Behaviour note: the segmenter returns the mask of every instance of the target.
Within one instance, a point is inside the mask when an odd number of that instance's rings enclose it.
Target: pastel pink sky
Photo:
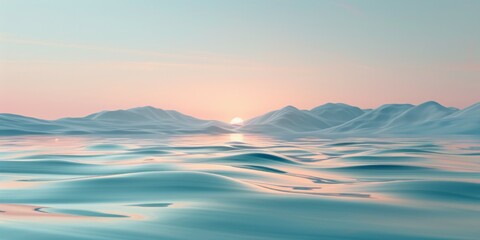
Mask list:
[[[463,108],[478,100],[477,89],[471,87],[477,84],[459,85],[443,80],[450,74],[460,73],[461,70],[445,68],[434,71],[427,69],[415,69],[409,76],[404,73],[400,76],[396,73],[401,70],[378,67],[357,66],[352,64],[325,64],[320,67],[280,66],[264,66],[259,64],[250,66],[234,65],[191,66],[185,65],[165,65],[153,62],[58,63],[47,63],[3,62],[2,79],[16,79],[16,81],[3,81],[0,90],[0,107],[1,111],[49,119],[71,116],[82,116],[98,111],[120,109],[149,105],[164,109],[174,109],[197,117],[227,121],[234,117],[249,118],[288,105],[292,105],[307,109],[329,102],[342,102],[366,108],[373,108],[385,103],[419,103],[430,100],[434,100],[446,105]]]
[[[48,119],[67,117],[78,117],[104,110],[124,109],[148,105],[164,109],[173,109],[200,118],[227,121],[235,117],[247,119],[291,104],[301,109],[309,109],[328,102],[340,102],[365,108],[374,108],[387,103],[408,103],[417,104],[432,100],[447,106],[463,108],[480,101],[480,32],[473,29],[480,29],[480,2],[470,1],[454,2],[422,1],[414,4],[390,1],[280,1],[270,0],[254,1],[187,1],[187,5],[174,1],[145,1],[143,5],[135,1],[83,1],[73,2],[27,1],[5,1],[0,9],[0,112],[18,114]]]

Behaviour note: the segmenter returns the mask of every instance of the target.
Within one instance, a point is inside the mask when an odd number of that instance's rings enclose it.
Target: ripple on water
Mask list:
[[[287,140],[242,136],[242,142],[234,141],[227,136],[152,136],[148,138],[136,137],[95,138],[86,136],[58,137],[60,141],[53,141],[51,136],[8,137],[0,138],[0,238],[16,240],[28,237],[42,240],[63,239],[282,239],[476,239],[478,234],[480,191],[480,163],[478,159],[479,142],[474,140],[464,141],[449,139],[296,139]]]

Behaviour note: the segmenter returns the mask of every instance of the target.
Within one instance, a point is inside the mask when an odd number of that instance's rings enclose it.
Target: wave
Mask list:
[[[356,172],[361,173],[359,172],[370,171],[379,171],[383,172],[394,171],[402,171],[406,172],[421,171],[429,171],[433,170],[433,168],[417,166],[410,165],[390,164],[369,164],[365,165],[358,165],[342,167],[332,168],[329,170],[349,171]]]
[[[393,182],[387,183],[376,187],[375,191],[379,191],[394,195],[400,198],[410,198],[421,199],[430,202],[445,202],[454,203],[456,202],[477,204],[480,199],[480,184],[473,182],[451,181],[443,181],[415,181]]]
[[[476,226],[480,219],[477,211],[480,193],[478,157],[479,141],[474,139],[435,139],[380,138],[366,139],[270,138],[263,136],[246,135],[233,143],[229,135],[173,135],[99,137],[90,135],[64,136],[34,136],[0,137],[0,238],[16,240],[31,236],[36,239],[198,239],[476,239],[478,232]]]
[[[270,153],[264,153],[254,152],[252,153],[246,153],[227,156],[216,158],[208,159],[204,160],[209,162],[224,163],[241,163],[246,164],[244,163],[255,164],[299,164],[294,160],[288,157]]]
[[[152,201],[165,200],[169,201],[173,200],[177,201],[204,197],[222,193],[239,194],[244,194],[250,191],[255,191],[255,188],[247,184],[224,176],[208,173],[180,171],[156,171],[154,172],[146,172],[121,174],[64,180],[49,181],[47,187],[39,187],[28,192],[16,191],[9,191],[11,195],[8,201],[15,201],[21,203],[25,201],[27,195],[29,200],[39,203],[54,203],[61,201],[72,203],[101,202],[119,202]]]

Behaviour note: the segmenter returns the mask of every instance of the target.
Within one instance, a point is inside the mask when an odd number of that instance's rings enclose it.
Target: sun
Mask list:
[[[230,124],[235,125],[243,125],[244,121],[242,118],[236,117],[234,118],[230,121]]]

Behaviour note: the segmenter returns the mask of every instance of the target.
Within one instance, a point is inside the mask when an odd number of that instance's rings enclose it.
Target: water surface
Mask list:
[[[302,138],[285,140],[252,135],[228,134],[214,135],[103,138],[99,137],[31,136],[0,138],[0,239],[323,239],[477,239],[480,234],[478,227],[480,223],[480,141],[452,139],[334,139]]]

